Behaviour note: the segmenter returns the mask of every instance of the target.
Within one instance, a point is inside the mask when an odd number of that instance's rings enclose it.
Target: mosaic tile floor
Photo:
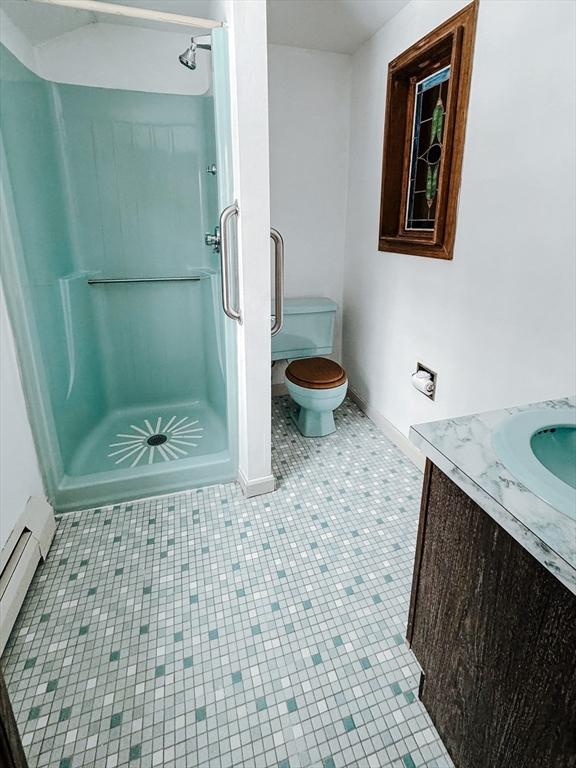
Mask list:
[[[409,595],[421,475],[349,400],[337,411],[337,434],[311,441],[297,434],[288,415],[288,400],[279,397],[274,403],[274,465],[280,488],[273,494],[244,501],[235,485],[223,485],[168,497],[62,516],[48,559],[38,571],[3,658],[4,672],[31,766],[113,768],[147,766],[170,768],[385,768],[448,768],[452,765],[416,695],[419,671],[403,640]]]

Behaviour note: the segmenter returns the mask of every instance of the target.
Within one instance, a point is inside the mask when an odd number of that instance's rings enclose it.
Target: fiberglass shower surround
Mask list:
[[[46,396],[46,417],[52,455],[60,475],[55,501],[59,509],[89,506],[233,478],[227,412],[226,330],[219,302],[220,283],[218,255],[204,243],[204,233],[212,230],[218,219],[217,179],[206,170],[216,159],[213,98],[118,90],[49,83],[26,69],[5,47],[1,47],[3,182],[10,198],[10,226],[17,244],[15,259],[19,287],[26,295],[27,323],[35,350],[36,373]],[[14,275],[4,275],[8,290],[15,290]]]

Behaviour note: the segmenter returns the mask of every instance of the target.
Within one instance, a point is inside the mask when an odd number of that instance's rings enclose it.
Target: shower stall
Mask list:
[[[226,29],[215,29],[212,34],[212,95],[191,96],[52,83],[29,71],[5,46],[0,46],[1,101],[2,275],[19,352],[23,383],[49,501],[61,512],[230,480],[236,477],[235,325],[222,310],[221,257],[214,231],[221,209],[230,204],[229,120]]]

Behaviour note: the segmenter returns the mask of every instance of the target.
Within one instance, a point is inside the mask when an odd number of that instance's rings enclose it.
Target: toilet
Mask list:
[[[292,415],[301,434],[307,437],[320,437],[332,434],[336,430],[333,412],[343,401],[346,395],[348,384],[346,373],[341,365],[323,356],[332,353],[337,304],[329,298],[289,299],[284,300],[284,322],[281,331],[272,338],[272,361],[287,359],[289,363],[285,373],[287,389],[294,403]]]

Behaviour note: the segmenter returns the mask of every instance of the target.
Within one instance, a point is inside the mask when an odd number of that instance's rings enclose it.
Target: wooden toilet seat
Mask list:
[[[332,389],[344,384],[347,380],[346,372],[339,364],[329,359],[320,357],[311,357],[292,361],[286,369],[285,374],[287,379],[298,386],[309,389]]]

